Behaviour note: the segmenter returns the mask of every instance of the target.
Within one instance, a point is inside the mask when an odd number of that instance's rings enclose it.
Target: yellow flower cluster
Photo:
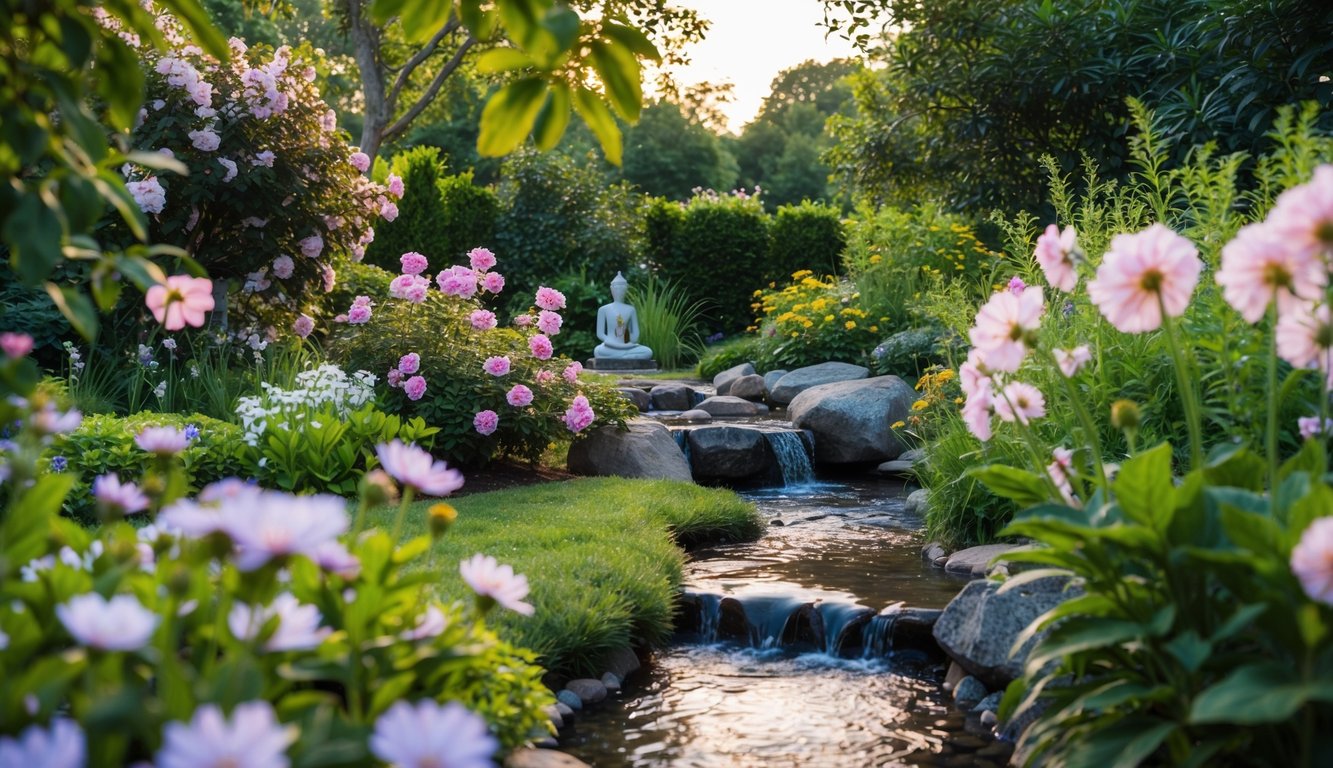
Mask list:
[[[911,406],[912,415],[906,421],[915,426],[920,425],[929,410],[938,406],[952,407],[953,399],[946,390],[946,385],[955,380],[956,374],[953,369],[933,366],[924,371],[914,387],[921,395]]]
[[[813,342],[816,337],[827,339],[827,333],[865,332],[878,333],[878,324],[867,325],[860,322],[871,318],[868,312],[856,304],[860,297],[851,284],[834,276],[817,276],[810,270],[800,270],[791,274],[792,282],[780,288],[774,286],[756,291],[751,306],[758,318],[748,330],[759,330],[765,335],[797,339],[808,334]]]

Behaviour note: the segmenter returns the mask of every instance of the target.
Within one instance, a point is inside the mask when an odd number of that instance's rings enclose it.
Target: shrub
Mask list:
[[[897,375],[905,379],[918,376],[927,368],[948,363],[961,358],[956,352],[963,342],[960,338],[944,331],[937,326],[904,330],[887,337],[870,352],[869,366],[876,375]]]
[[[596,333],[597,310],[609,300],[608,287],[596,285],[586,278],[586,273],[582,271],[557,277],[549,283],[551,287],[561,292],[566,298],[566,307],[563,312],[564,324],[560,334],[552,338],[556,352],[577,361],[591,357],[594,349],[599,343]],[[521,313],[527,309],[526,297],[516,296],[512,299],[517,303],[514,313]]]
[[[746,330],[757,330],[756,365],[765,370],[800,367],[830,361],[864,362],[879,336],[881,318],[872,317],[862,307],[861,296],[852,282],[831,276],[817,278],[807,269],[791,274],[791,282],[781,288],[755,291],[755,306],[763,313],[757,325]]]
[[[820,203],[813,203],[807,200],[797,205],[781,205],[773,216],[770,234],[770,252],[767,271],[763,282],[785,279],[790,273],[807,268],[819,274],[839,274],[843,269],[842,253],[847,239],[840,211],[835,207]]]
[[[641,329],[639,342],[653,350],[654,358],[663,369],[674,370],[697,359],[703,344],[698,329],[699,320],[709,303],[705,301],[690,302],[675,285],[649,277],[641,286],[629,290],[627,302],[636,309]]]
[[[368,263],[396,273],[400,268],[399,259],[402,254],[409,251],[419,251],[442,259],[457,257],[448,249],[451,244],[446,206],[438,187],[444,175],[444,165],[436,147],[420,146],[394,155],[390,171],[402,178],[404,193],[398,204],[399,215],[395,221],[381,224],[375,234],[375,241],[367,246],[365,259]]]
[[[500,212],[499,199],[491,189],[474,185],[472,171],[442,178],[437,185],[443,205],[443,237],[441,247],[435,251],[442,259],[455,259],[476,247],[494,245],[496,227]]]

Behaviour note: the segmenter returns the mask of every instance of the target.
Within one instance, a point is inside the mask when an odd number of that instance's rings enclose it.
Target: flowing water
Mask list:
[[[954,710],[941,691],[943,661],[929,643],[911,642],[912,609],[941,609],[963,585],[920,562],[920,518],[905,511],[901,484],[869,480],[818,482],[747,492],[770,527],[758,541],[697,551],[687,572],[676,645],[656,654],[650,667],[630,678],[626,694],[597,710],[579,715],[572,729],[562,733],[561,748],[599,768],[803,766],[836,768],[886,765],[995,766],[1004,764],[1009,747],[991,742],[977,722]]]

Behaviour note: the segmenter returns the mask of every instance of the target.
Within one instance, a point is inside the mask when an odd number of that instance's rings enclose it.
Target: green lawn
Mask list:
[[[496,627],[507,639],[538,651],[545,666],[559,674],[599,673],[603,655],[617,648],[664,642],[670,634],[674,601],[685,557],[682,546],[754,538],[763,529],[752,505],[728,490],[704,488],[679,481],[588,478],[461,497],[453,502],[459,519],[435,546],[432,561],[440,573],[440,589],[444,599],[472,599],[457,571],[457,562],[479,552],[489,554],[528,577],[535,614],[526,618],[498,608],[492,615]],[[407,539],[426,532],[426,509],[433,501],[422,501],[411,507],[404,535]],[[395,508],[372,510],[372,522],[385,529],[392,528]]]

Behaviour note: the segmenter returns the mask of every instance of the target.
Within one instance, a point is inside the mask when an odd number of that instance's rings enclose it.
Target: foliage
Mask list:
[[[637,312],[641,329],[639,342],[653,350],[654,358],[660,367],[667,370],[677,369],[696,360],[703,345],[698,329],[699,321],[707,305],[706,301],[689,301],[675,285],[649,277],[642,285],[633,287],[628,293],[627,301]]]
[[[395,221],[380,224],[375,233],[375,239],[366,249],[365,262],[393,272],[399,271],[401,254],[412,251],[444,257],[449,240],[446,207],[437,185],[444,176],[444,165],[436,147],[422,146],[402,152],[393,157],[390,172],[402,178],[404,191],[398,206],[398,216]]]
[[[875,375],[893,374],[906,379],[918,376],[927,368],[952,362],[956,356],[951,354],[962,341],[956,337],[946,337],[939,327],[926,326],[900,331],[887,337],[871,351],[869,364]]]
[[[449,563],[478,551],[505,552],[505,560],[530,577],[535,615],[529,619],[501,616],[496,629],[513,642],[537,650],[542,664],[558,675],[598,674],[604,669],[605,654],[617,649],[661,645],[670,638],[674,600],[680,585],[684,547],[752,539],[762,531],[754,507],[727,490],[705,488],[677,481],[595,478],[465,496],[454,501],[459,519],[434,549],[434,557]],[[452,571],[442,574],[441,590],[446,597],[466,597],[467,589]],[[410,513],[406,529],[410,535],[425,532],[425,502]],[[371,511],[372,519],[386,524],[393,512],[387,508]]]
[[[687,119],[678,105],[666,101],[658,101],[645,108],[638,123],[626,129],[624,160],[619,176],[647,194],[678,201],[689,199],[696,188],[727,189],[735,183],[737,174],[736,162],[717,135],[707,128]]]
[[[748,322],[751,293],[762,281],[769,249],[768,220],[758,199],[739,191],[735,194],[719,195],[710,190],[698,192],[683,208],[683,215],[664,213],[657,204],[648,216],[648,251],[654,273],[657,277],[674,282],[690,301],[712,300],[703,318],[711,329],[724,331],[742,328]]]
[[[781,287],[755,291],[754,307],[763,315],[748,330],[758,332],[755,367],[764,370],[796,368],[831,361],[862,362],[879,337],[881,319],[872,316],[864,309],[854,283],[831,276],[815,277],[809,269],[792,273],[790,282]]]
[[[700,377],[709,380],[713,379],[719,372],[747,363],[756,363],[759,339],[753,336],[741,335],[706,347],[701,356],[698,367]]]
[[[495,241],[495,232],[500,212],[499,199],[492,190],[474,184],[472,171],[442,178],[436,185],[443,203],[444,239],[437,253],[446,258],[456,258],[476,247],[493,245]]]
[[[833,207],[808,201],[795,205],[783,205],[777,208],[770,230],[770,251],[766,276],[770,281],[781,279],[798,270],[807,269],[824,274],[838,274],[843,268],[842,252],[846,245],[847,237],[840,212]]]
[[[566,298],[566,308],[563,312],[564,322],[560,334],[551,339],[557,353],[574,360],[587,359],[599,342],[596,333],[597,310],[609,300],[609,289],[604,285],[595,284],[588,279],[584,271],[560,276],[550,281],[550,287],[560,291]]]
[[[907,0],[825,1],[826,17],[832,29],[853,32],[865,50],[880,45],[869,33],[874,22],[897,32],[875,55],[886,65],[861,75],[855,118],[835,118],[832,129],[838,143],[827,159],[847,188],[878,203],[910,204],[924,197],[940,200],[953,210],[1036,210],[1042,201],[1043,178],[1036,163],[1038,153],[1048,153],[1066,170],[1076,167],[1085,153],[1096,158],[1107,177],[1123,181],[1132,171],[1123,143],[1127,122],[1126,97],[1137,97],[1159,114],[1167,134],[1181,138],[1171,162],[1183,162],[1187,148],[1214,139],[1222,152],[1258,151],[1282,104],[1309,98],[1328,104],[1333,85],[1319,78],[1333,63],[1329,8],[1316,0],[1153,0],[1147,3],[1098,0],[1053,3],[1048,0],[1015,0],[999,3],[946,0],[924,4]]]
[[[188,486],[192,491],[228,477],[248,476],[253,465],[245,459],[243,436],[238,426],[199,414],[187,415],[142,411],[130,416],[97,415],[85,418],[76,430],[56,437],[44,454],[47,467],[58,456],[64,458],[72,482],[62,508],[65,512],[85,521],[94,519],[94,503],[89,491],[93,479],[109,472],[126,479],[141,476],[152,467],[153,457],[135,446],[134,438],[146,427],[171,427],[184,431],[192,425],[199,434],[180,455]]]

